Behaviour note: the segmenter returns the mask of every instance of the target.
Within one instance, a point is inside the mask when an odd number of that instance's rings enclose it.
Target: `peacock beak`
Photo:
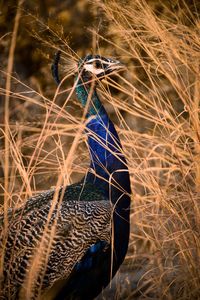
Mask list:
[[[109,73],[124,69],[126,67],[119,61],[115,61],[113,62],[112,62],[108,65],[106,69],[106,73]]]

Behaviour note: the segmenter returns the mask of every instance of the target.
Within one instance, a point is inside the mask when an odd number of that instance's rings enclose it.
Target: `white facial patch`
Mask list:
[[[88,60],[87,61],[84,65],[84,69],[89,72],[98,76],[98,75],[102,74],[102,75],[108,71],[113,71],[121,68],[121,65],[119,61],[115,61],[110,59],[105,59],[105,60],[102,58],[90,58],[92,59]]]
[[[92,64],[85,64],[84,67],[85,70],[90,72],[96,75],[98,75],[102,73],[103,71],[104,73],[104,69],[102,68],[97,68]]]

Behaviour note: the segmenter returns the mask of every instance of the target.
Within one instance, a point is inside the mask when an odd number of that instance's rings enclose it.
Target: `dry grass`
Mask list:
[[[117,290],[116,299],[200,299],[200,274],[199,267],[200,247],[200,209],[199,200],[200,178],[200,145],[199,98],[200,82],[199,67],[200,59],[199,20],[194,20],[185,3],[185,18],[191,24],[186,26],[180,17],[169,12],[166,18],[158,17],[146,2],[136,0],[129,5],[123,6],[116,1],[106,1],[102,4],[97,3],[106,16],[108,24],[108,34],[103,36],[97,32],[93,32],[95,52],[110,56],[114,53],[127,66],[127,70],[113,78],[105,80],[99,87],[102,98],[108,111],[113,111],[128,162],[133,190],[130,249],[126,262],[127,283],[122,282]],[[5,115],[10,114],[10,124],[7,116],[1,139],[5,141],[5,146],[1,150],[1,159],[5,182],[2,187],[5,197],[9,200],[4,202],[4,211],[9,206],[19,205],[26,199],[41,190],[48,189],[53,185],[69,184],[83,176],[88,164],[88,153],[85,146],[83,111],[77,105],[73,91],[68,84],[65,92],[62,87],[66,85],[67,79],[51,98],[12,78],[17,84],[17,88],[6,85],[6,89],[1,88],[1,94],[17,104],[11,105],[6,100]],[[18,115],[21,110],[24,117],[16,123],[11,122],[14,114]],[[32,108],[40,121],[29,116]],[[14,53],[10,51],[9,62],[13,59]],[[10,80],[9,72],[13,69],[8,67],[7,80]],[[63,106],[57,106],[58,100],[62,99]],[[72,54],[63,53],[67,58]],[[69,105],[69,110],[65,109]]]

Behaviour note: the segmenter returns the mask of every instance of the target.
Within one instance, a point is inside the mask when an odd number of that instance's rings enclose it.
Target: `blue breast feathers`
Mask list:
[[[88,139],[88,143],[91,155],[91,160],[93,164],[104,166],[109,172],[116,170],[122,160],[122,155],[121,151],[122,149],[120,141],[117,133],[112,122],[109,119],[107,113],[100,116],[98,115],[89,120],[87,124],[87,128],[89,133]],[[123,162],[125,161],[123,157]]]
[[[80,262],[79,262],[75,265],[74,270],[79,271],[77,272],[88,270],[93,268],[93,266],[96,262],[97,254],[105,249],[108,244],[108,243],[104,241],[100,241],[90,247],[87,251],[83,258],[82,258]]]
[[[120,143],[118,135],[115,129],[113,123],[109,119],[107,114],[103,114],[101,115],[97,115],[89,120],[87,124],[88,134],[88,143],[90,152],[91,162],[90,168],[95,171],[95,175],[93,174],[87,174],[87,180],[94,182],[97,186],[103,190],[104,195],[108,197],[109,181],[111,174],[117,170],[127,169],[126,162],[125,158],[121,151],[122,151],[121,143]]]

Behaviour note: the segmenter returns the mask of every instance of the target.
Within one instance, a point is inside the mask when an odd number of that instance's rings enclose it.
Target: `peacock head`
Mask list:
[[[112,73],[122,69],[124,68],[124,66],[120,61],[108,58],[98,55],[87,55],[84,59],[80,59],[77,66],[77,63],[75,63],[75,69],[74,66],[74,61],[73,64],[74,75],[80,78],[84,80],[82,81],[87,81],[95,77],[100,80],[104,78],[106,76]],[[60,81],[58,69],[60,59],[61,51],[59,51],[55,54],[54,61],[51,68],[53,76],[58,85]]]
[[[123,68],[125,67],[117,60],[115,60],[98,55],[87,55],[84,60],[80,60],[78,64],[79,72],[80,73],[82,78],[84,78],[88,80],[95,76],[97,78],[101,80],[102,79],[109,74],[110,74]]]

